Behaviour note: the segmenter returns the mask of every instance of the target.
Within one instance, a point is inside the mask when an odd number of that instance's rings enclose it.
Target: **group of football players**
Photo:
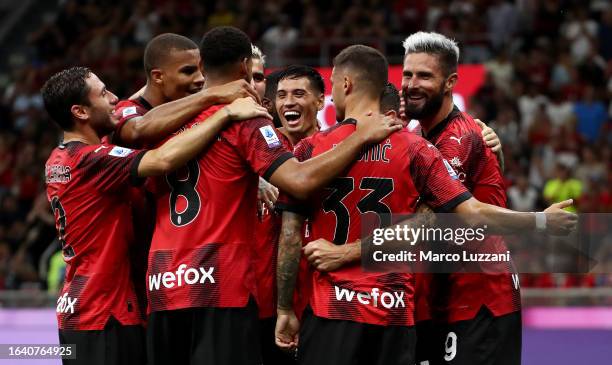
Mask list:
[[[42,94],[47,112],[63,131],[63,139],[45,164],[47,189],[67,267],[57,307],[60,344],[76,344],[76,359],[64,363],[115,364],[520,364],[521,339],[520,288],[511,267],[499,274],[366,272],[361,267],[362,218],[375,215],[381,226],[391,225],[390,215],[420,212],[407,223],[418,226],[436,219],[432,212],[455,212],[469,225],[487,225],[494,233],[536,230],[565,235],[576,226],[576,216],[563,210],[571,201],[554,204],[543,212],[520,213],[504,209],[506,199],[502,176],[503,158],[496,135],[453,105],[452,92],[457,82],[458,47],[455,42],[439,34],[418,32],[406,38],[401,92],[388,82],[388,62],[378,50],[362,45],[348,46],[334,58],[331,83],[338,124],[320,131],[316,113],[324,107],[325,84],[320,74],[310,66],[292,65],[265,75],[265,58],[243,31],[233,27],[217,27],[204,34],[199,46],[185,36],[164,33],[150,40],[143,54],[147,85],[122,102],[87,67],[73,67],[55,74],[43,85]]]

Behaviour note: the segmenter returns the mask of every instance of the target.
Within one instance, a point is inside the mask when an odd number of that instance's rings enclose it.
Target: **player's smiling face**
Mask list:
[[[89,105],[84,105],[83,108],[86,112],[91,126],[96,132],[100,136],[106,135],[114,130],[117,120],[113,113],[115,106],[118,101],[118,97],[110,91],[106,89],[105,85],[93,72],[86,80],[89,90],[88,97]]]
[[[403,68],[402,87],[406,114],[409,119],[420,119],[430,117],[436,114],[440,108],[446,91],[445,86],[447,80],[440,66],[437,56],[424,53],[412,53],[405,56]]]
[[[316,117],[317,113],[324,105],[324,95],[318,92],[312,88],[310,80],[306,77],[300,77],[298,78],[289,78],[283,79],[278,82],[276,101],[276,105],[279,117],[283,126],[288,133],[294,133],[302,135],[308,135],[317,129],[317,121]]]
[[[204,84],[204,78],[201,71],[200,64],[200,54],[197,48],[192,50],[172,50],[170,55],[167,59],[166,63],[160,68],[162,72],[162,83],[163,93],[166,99],[170,101],[176,100],[197,92],[201,90]]]

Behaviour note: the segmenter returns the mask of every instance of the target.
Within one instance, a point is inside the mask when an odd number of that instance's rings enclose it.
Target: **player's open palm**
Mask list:
[[[261,117],[272,119],[270,115],[264,107],[258,104],[250,97],[240,98],[235,100],[230,104],[224,107],[226,110],[230,119],[233,120],[243,120]]]
[[[279,310],[277,314],[277,318],[275,330],[275,342],[278,347],[284,350],[290,351],[297,348],[299,337],[299,322],[294,312],[290,310],[283,311]]]
[[[578,219],[577,215],[563,209],[572,205],[573,201],[574,200],[570,199],[557,203],[553,204],[543,211],[546,213],[546,231],[551,234],[556,235],[567,235],[576,229]]]
[[[377,143],[386,138],[392,133],[396,131],[401,130],[403,126],[400,119],[393,116],[387,116],[377,113],[369,112],[360,119],[357,123],[356,131],[362,135],[368,143]]]

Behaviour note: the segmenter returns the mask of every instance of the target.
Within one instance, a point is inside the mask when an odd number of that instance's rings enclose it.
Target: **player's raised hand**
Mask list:
[[[356,133],[360,133],[367,142],[368,143],[376,143],[388,137],[392,133],[402,129],[403,127],[401,120],[393,116],[386,116],[378,113],[374,113],[370,111],[357,121]]]
[[[237,99],[248,97],[252,98],[259,104],[261,104],[258,94],[250,84],[244,80],[241,79],[221,85],[208,88],[203,90],[202,92],[206,92],[214,96],[219,104],[227,104],[232,102]]]
[[[264,107],[260,105],[253,99],[249,97],[235,99],[231,104],[225,106],[224,108],[228,114],[228,117],[233,120],[241,120],[250,119],[254,118],[261,117],[267,118],[271,120],[272,118],[268,112]]]
[[[325,239],[318,239],[308,243],[303,249],[304,256],[315,269],[326,272],[335,270],[345,264],[346,252],[344,249],[345,245],[336,245]]]
[[[277,309],[277,318],[275,330],[275,342],[277,346],[283,350],[291,351],[297,348],[299,340],[299,322],[293,310],[287,310]]]
[[[483,140],[487,146],[487,147],[491,148],[492,152],[497,153],[502,147],[501,142],[499,138],[493,129],[489,127],[479,119],[474,119],[477,124],[479,125],[482,130],[482,134]]]
[[[567,235],[576,229],[578,218],[576,214],[563,209],[569,207],[573,204],[572,198],[567,200],[553,204],[543,211],[546,215],[546,231],[553,235]]]

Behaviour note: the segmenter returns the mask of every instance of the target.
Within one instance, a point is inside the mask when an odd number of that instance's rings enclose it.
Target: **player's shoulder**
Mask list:
[[[203,121],[211,116],[219,110],[226,106],[228,104],[216,104],[202,110],[196,117],[192,119],[191,123],[194,123]]]
[[[63,171],[75,168],[86,153],[94,150],[96,146],[102,146],[100,145],[90,145],[80,142],[73,141],[75,142],[62,143],[52,150],[45,164],[45,172],[47,183],[54,182],[57,180],[53,176],[57,175],[57,172],[61,170]]]
[[[445,130],[444,128],[443,134],[452,135],[463,135],[475,132],[479,132],[481,130],[479,126],[471,115],[466,112],[458,111],[453,117]]]
[[[433,140],[435,144],[439,149],[444,150],[450,148],[454,150],[458,149],[469,149],[482,140],[481,135],[481,128],[469,114],[455,109],[449,117],[448,120],[441,125],[439,132],[434,132]]]
[[[401,130],[392,134],[390,138],[398,141],[409,149],[434,148],[435,150],[435,146],[430,142],[420,135],[414,133],[405,128]]]

